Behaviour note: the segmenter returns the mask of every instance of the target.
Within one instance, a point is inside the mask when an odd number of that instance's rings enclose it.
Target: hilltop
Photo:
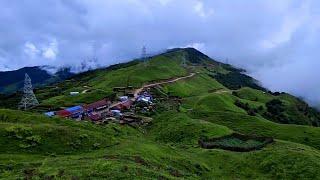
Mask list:
[[[53,73],[49,73],[46,69],[51,68],[48,66],[36,66],[32,67],[26,67],[19,69],[11,71],[6,71],[0,72],[0,93],[7,94],[15,93],[15,92],[19,90],[23,87],[24,75],[26,73],[28,73],[33,80],[33,82],[34,86],[38,87],[39,86],[49,85],[49,84],[58,82],[66,79],[74,75],[75,74],[70,71],[70,68],[61,68],[57,70],[57,71]]]
[[[230,179],[269,179],[318,178],[320,168],[320,113],[302,100],[286,93],[270,92],[242,70],[214,60],[193,48],[177,48],[149,58],[146,65],[139,59],[101,69],[85,72],[71,77],[64,81],[42,88],[37,89],[35,93],[41,105],[28,112],[14,110],[20,97],[19,93],[1,97],[0,123],[1,145],[0,177],[14,179],[23,177],[50,178],[78,178],[82,179],[93,178],[130,178],[135,177],[157,179],[207,179],[212,177]],[[81,104],[88,104],[104,98],[114,99],[119,95],[114,91],[115,87],[130,87],[136,89],[158,82],[169,82],[152,86],[150,91],[156,96],[155,112],[143,115],[153,119],[151,123],[145,126],[134,127],[115,123],[97,125],[87,121],[77,121],[55,117],[49,118],[44,116],[43,112]],[[247,152],[236,152],[219,148],[205,149],[199,146],[198,141],[227,137],[221,140],[219,147],[226,146],[249,147],[261,144],[252,137],[273,137],[273,141],[256,150]],[[235,132],[252,138],[244,144],[238,139],[232,136]],[[71,96],[69,92],[81,92],[75,96]],[[186,63],[182,63],[185,57]]]

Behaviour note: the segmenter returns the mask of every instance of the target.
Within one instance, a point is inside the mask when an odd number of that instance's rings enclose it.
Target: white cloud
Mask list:
[[[297,1],[288,0],[274,1],[259,1],[237,0],[232,2],[223,0],[111,0],[104,1],[94,0],[51,0],[13,1],[0,1],[0,21],[7,26],[1,26],[0,37],[0,69],[8,68],[15,69],[25,66],[44,65],[80,65],[82,61],[92,59],[92,47],[89,42],[96,41],[98,45],[97,48],[98,64],[107,65],[126,61],[141,55],[141,46],[145,43],[148,52],[158,52],[168,47],[180,47],[186,45],[197,48],[217,60],[229,59],[229,62],[249,70],[260,80],[267,82],[266,85],[276,90],[285,88],[298,95],[302,95],[311,99],[319,88],[320,82],[313,80],[309,77],[317,77],[319,66],[309,65],[318,60],[320,43],[319,2],[315,0]],[[310,76],[296,76],[296,80],[289,84],[278,83],[274,73],[285,81],[296,74],[306,74]],[[298,73],[291,71],[275,71],[280,65],[289,68],[300,68],[302,64],[309,64]],[[300,88],[299,82],[309,81],[308,88]],[[298,92],[297,87],[302,90]],[[52,40],[53,36],[57,41]]]
[[[24,53],[32,59],[36,57],[40,52],[40,50],[35,46],[36,45],[30,42],[26,42],[24,45],[24,50],[23,48]]]
[[[300,28],[305,25],[305,23],[309,20],[310,16],[309,14],[310,10],[309,8],[310,4],[308,3],[304,3],[299,7],[295,9],[286,9],[283,16],[284,16],[283,20],[281,25],[276,32],[271,33],[272,35],[261,41],[261,47],[267,49],[276,48],[274,47],[280,46],[290,41],[295,32]],[[284,6],[283,9],[285,9]]]
[[[202,1],[198,0],[198,2],[197,0],[194,6],[194,10],[197,14],[199,16],[203,18],[206,18],[210,16],[214,13],[213,9],[209,8],[210,9],[206,10],[205,11],[204,4]]]
[[[58,44],[56,39],[53,39],[52,42],[50,42],[48,46],[44,47],[42,51],[42,56],[47,59],[54,60],[55,60],[58,53]]]

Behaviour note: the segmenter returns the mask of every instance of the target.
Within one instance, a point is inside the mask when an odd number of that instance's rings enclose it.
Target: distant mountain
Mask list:
[[[26,73],[29,75],[32,80],[32,82],[35,87],[40,86],[47,85],[51,83],[58,82],[62,80],[64,80],[74,75],[76,73],[72,73],[69,68],[62,68],[56,69],[55,67],[47,66],[35,66],[33,67],[25,67],[17,70],[0,72],[0,93],[7,94],[12,93],[22,88],[23,86],[25,74]]]

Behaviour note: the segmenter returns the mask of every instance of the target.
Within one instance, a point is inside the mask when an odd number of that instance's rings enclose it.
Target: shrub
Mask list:
[[[16,138],[19,139],[23,139],[31,135],[32,135],[32,129],[30,127],[18,126],[11,126],[5,129],[6,133],[7,131],[7,136],[10,137]]]
[[[36,146],[40,144],[41,142],[41,137],[38,135],[32,135],[32,130],[30,127],[18,126],[11,126],[5,129],[5,130],[7,133],[7,137],[14,138],[18,140],[20,140],[21,143],[19,145],[20,148],[28,148]]]
[[[33,136],[26,137],[26,141],[28,145],[29,144],[31,146],[36,146],[40,144],[41,142],[41,137],[37,135],[33,135]]]
[[[237,99],[234,104],[239,107],[245,110],[248,114],[248,115],[253,116],[255,116],[258,111],[257,109],[253,108],[250,107],[248,103],[244,103]]]
[[[93,145],[93,149],[100,149],[101,144],[99,143],[94,143]]]
[[[213,78],[215,78],[218,82],[222,84],[226,87],[230,89],[235,90],[239,89],[243,87],[250,87],[254,89],[265,91],[266,91],[266,89],[260,86],[257,81],[249,76],[245,75],[238,71],[232,71],[227,74],[223,74],[219,73],[215,75],[208,75],[211,76]]]
[[[198,141],[200,146],[203,148],[209,149],[218,148],[228,150],[241,152],[245,152],[254,150],[258,150],[262,148],[268,144],[273,142],[273,138],[267,137],[260,137],[245,135],[234,133],[233,134],[226,136],[217,138],[207,139],[201,139]]]
[[[288,118],[284,113],[285,109],[284,105],[282,101],[278,99],[274,99],[266,103],[267,111],[264,115],[267,118],[269,118],[281,123],[288,124],[290,122]]]

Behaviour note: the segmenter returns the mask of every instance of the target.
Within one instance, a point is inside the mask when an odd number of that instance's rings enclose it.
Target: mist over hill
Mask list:
[[[320,171],[320,113],[299,98],[284,92],[272,92],[261,86],[257,80],[245,74],[243,70],[215,60],[193,48],[177,48],[142,59],[134,59],[125,63],[121,63],[80,73],[46,86],[37,87],[34,92],[39,102],[38,105],[24,111],[16,109],[22,96],[21,92],[0,96],[0,178],[9,179],[95,179],[130,179],[134,178],[153,179],[211,179],[215,178],[232,179],[317,179]],[[37,67],[21,69],[21,74],[28,70],[42,76],[51,74]],[[110,104],[105,107],[106,99]],[[129,101],[132,106],[125,106]],[[76,90],[77,94],[70,94]]]

